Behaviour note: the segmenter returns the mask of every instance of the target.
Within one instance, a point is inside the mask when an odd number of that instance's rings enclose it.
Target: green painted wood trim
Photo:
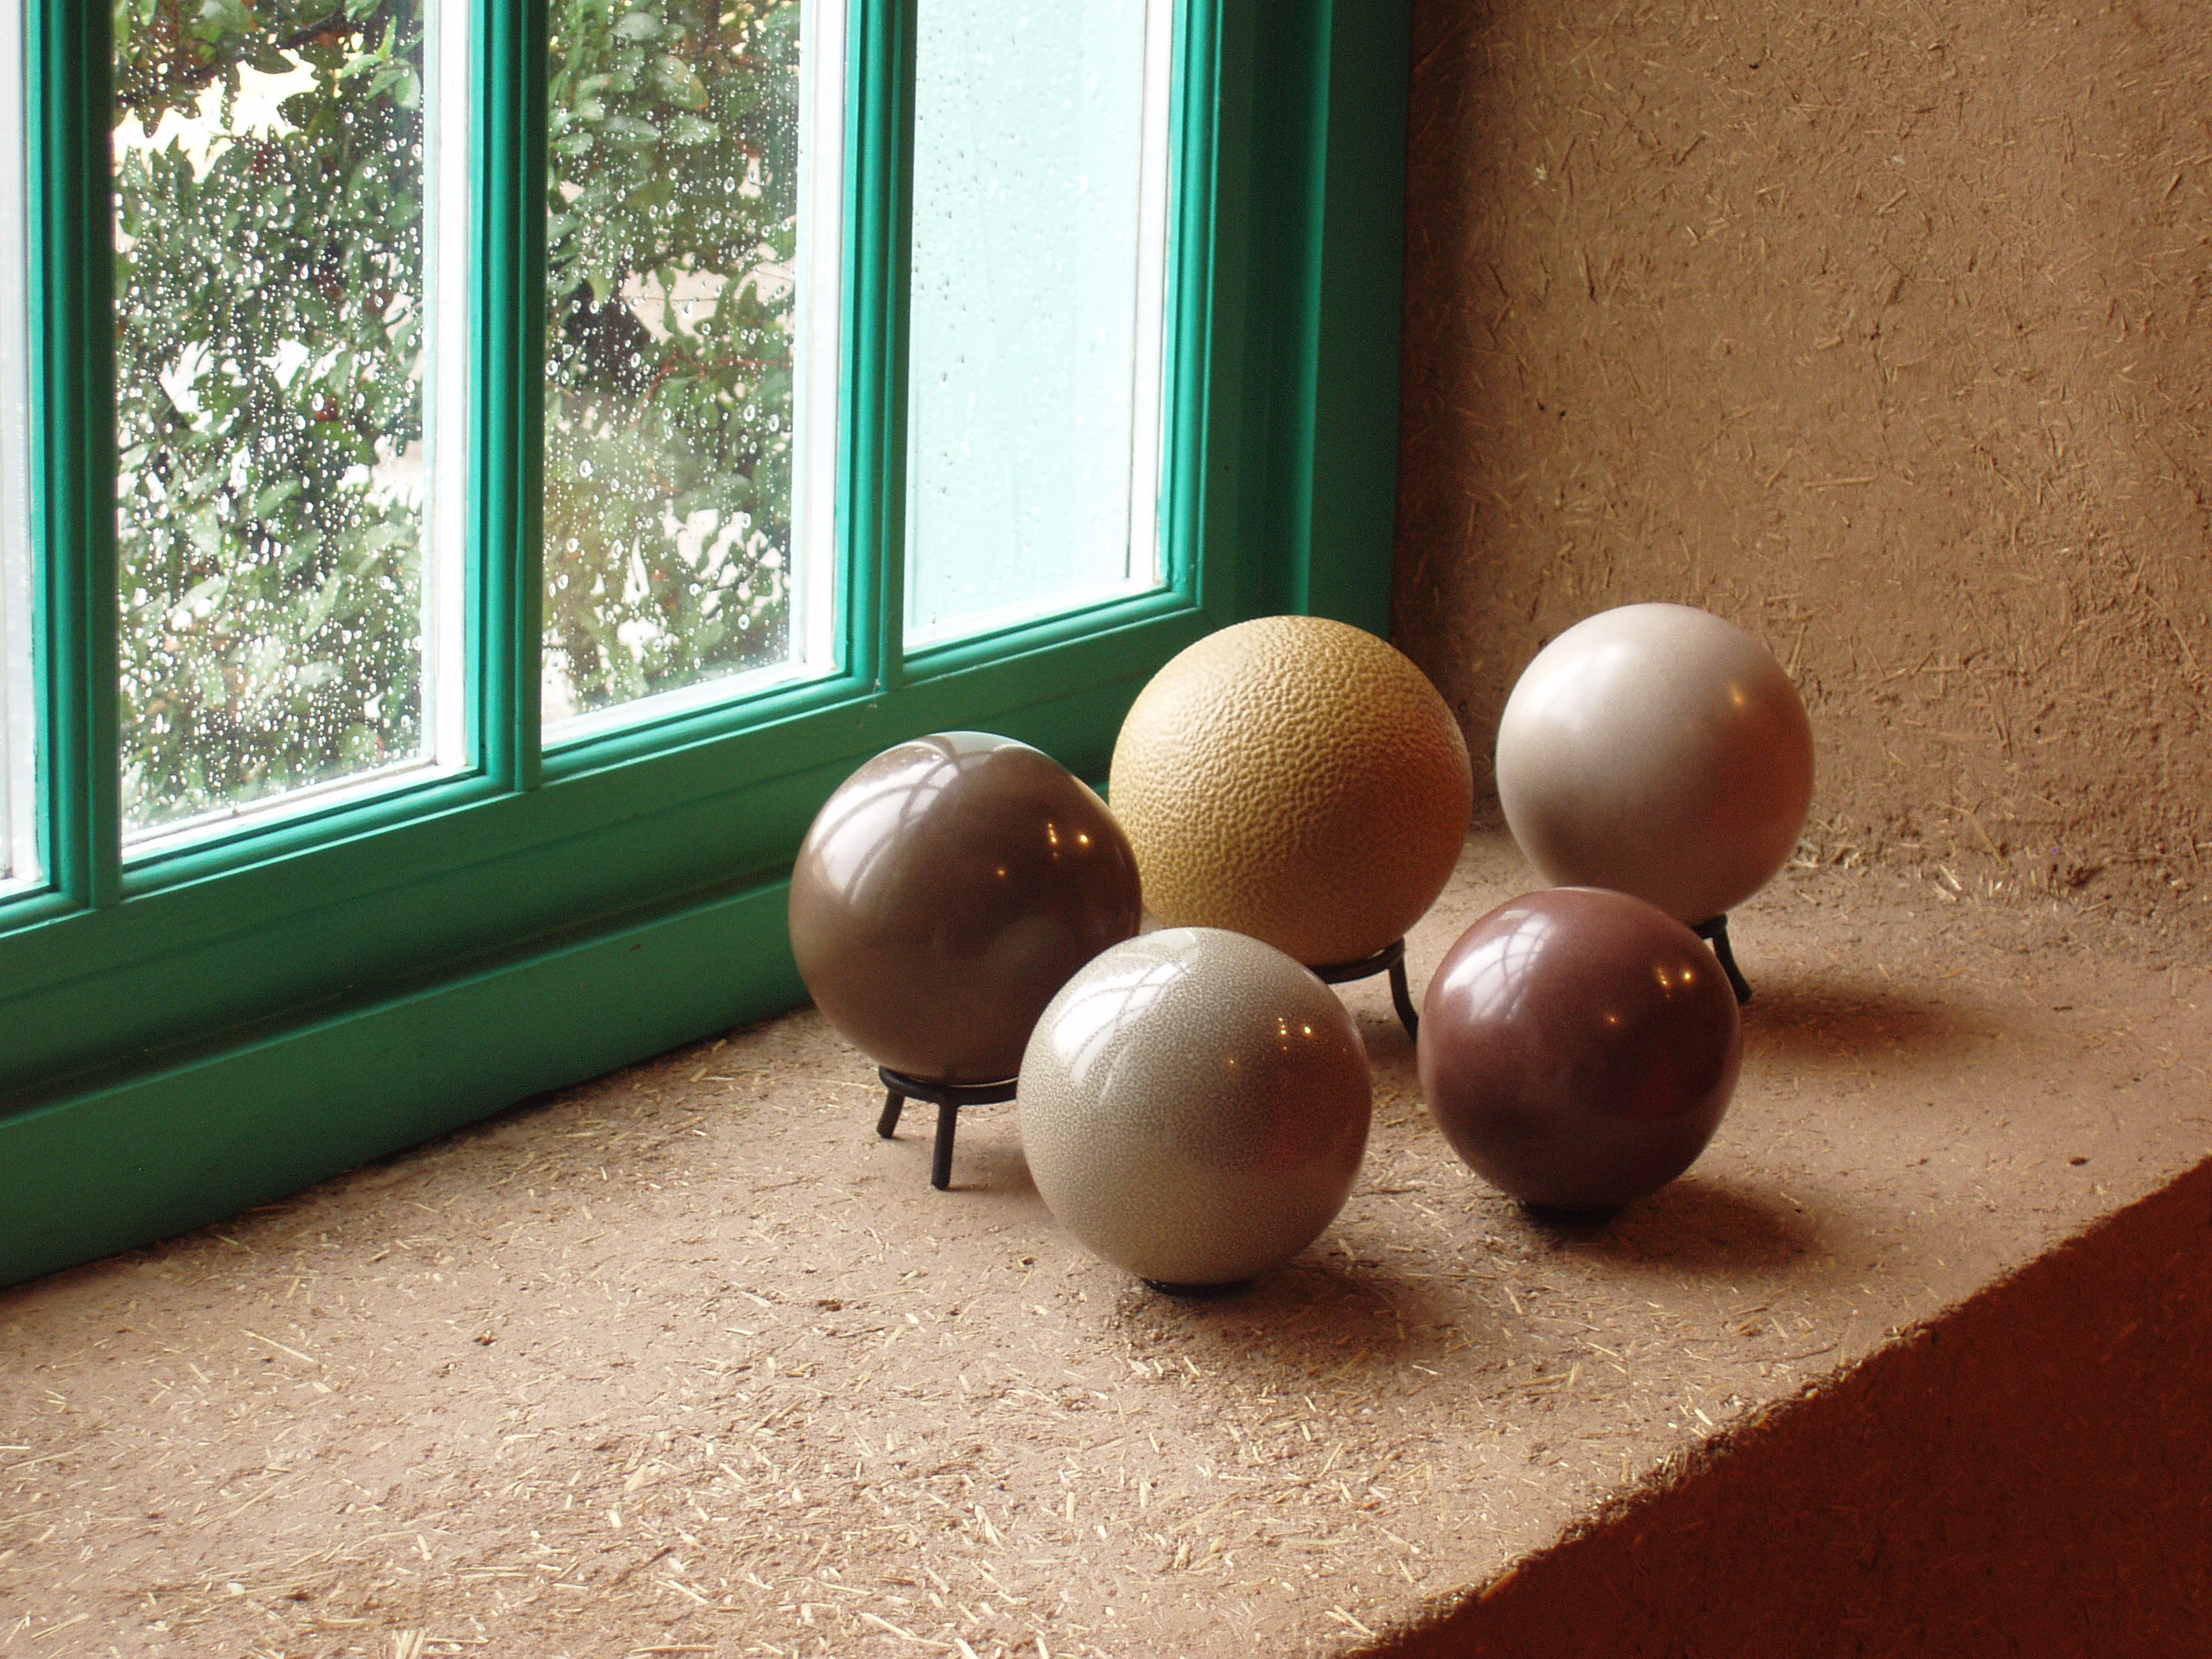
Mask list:
[[[543,628],[543,411],[544,388],[548,54],[546,0],[477,0],[472,42],[473,143],[471,217],[478,283],[471,297],[473,442],[469,510],[469,743],[483,775],[507,789],[532,790],[541,779],[539,645]]]
[[[1249,613],[1240,602],[1255,551],[1234,536],[1215,535],[1216,476],[1233,471],[1236,455],[1219,445],[1216,416],[1217,391],[1236,385],[1235,329],[1222,327],[1224,293],[1221,223],[1225,204],[1222,185],[1222,32],[1214,0],[1201,0],[1184,9],[1174,50],[1174,82],[1168,119],[1177,159],[1169,179],[1169,227],[1162,387],[1166,406],[1162,442],[1160,509],[1163,564],[1168,588],[1216,626]]]
[[[39,566],[35,630],[40,644],[41,861],[59,904],[25,907],[28,915],[113,905],[120,897],[120,784],[117,736],[118,685],[111,240],[113,208],[108,146],[113,104],[110,12],[69,0],[35,0],[26,8],[27,204],[29,272],[32,540]]]
[[[479,957],[740,875],[766,876],[785,868],[819,804],[860,761],[890,744],[931,729],[980,724],[1037,745],[1087,775],[1104,771],[1115,731],[1149,670],[1055,697],[994,696],[970,682],[994,677],[987,671],[933,681],[900,701],[843,709],[834,735],[812,724],[786,771],[766,781],[700,793],[670,787],[646,765],[517,794],[277,862],[258,897],[276,915],[235,915],[231,878],[213,878],[11,939],[16,960],[41,970],[9,981],[0,1007],[14,1076],[0,1091],[0,1118],[108,1079],[224,1047],[275,1016],[310,1019]],[[565,833],[556,842],[537,841],[550,815]],[[126,1005],[130,989],[150,985],[160,993]],[[1197,638],[1195,625],[1157,647]],[[316,1098],[312,1080],[302,1079],[302,1101]],[[589,1020],[588,1006],[560,1017]]]
[[[527,955],[250,1042],[207,1059],[119,1084],[0,1123],[0,1284],[20,1280],[207,1223],[479,1118],[526,1097],[787,1007],[804,995],[789,951],[784,882],[703,898],[666,914],[533,948]],[[728,971],[736,961],[753,964],[746,977]],[[310,1086],[315,1109],[301,1109]]]
[[[911,253],[916,0],[881,0],[854,5],[849,48],[850,114],[847,155],[846,343],[837,515],[848,606],[847,667],[871,692],[894,691],[903,683],[904,549],[906,515],[908,294]]]
[[[1313,96],[1315,123],[1308,184],[1312,238],[1306,270],[1306,340],[1300,354],[1303,558],[1296,562],[1303,577],[1294,608],[1347,621],[1389,636],[1397,484],[1407,128],[1411,40],[1409,0],[1328,0]]]
[[[1209,546],[1230,537],[1265,550],[1255,569],[1239,575],[1242,614],[1289,612],[1331,615],[1388,636],[1396,484],[1407,98],[1411,69],[1408,0],[1219,0],[1215,24],[1220,34],[1216,149],[1215,355],[1211,391]]]

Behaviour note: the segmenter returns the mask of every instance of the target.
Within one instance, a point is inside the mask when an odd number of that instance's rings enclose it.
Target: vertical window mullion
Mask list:
[[[472,390],[477,411],[470,543],[477,564],[468,636],[477,695],[471,740],[489,777],[518,790],[535,789],[541,779],[539,657],[542,627],[543,361],[549,9],[545,0],[479,0],[474,126],[477,165],[472,194],[480,276],[472,308]]]
[[[851,27],[850,119],[848,141],[845,418],[841,423],[841,525],[849,562],[849,663],[882,690],[895,690],[903,681],[909,279],[911,270],[915,48],[918,0],[854,0]]]
[[[478,173],[475,41],[480,33],[476,0],[431,0],[424,37],[423,313],[426,332],[422,447],[429,484],[423,532],[423,718],[425,747],[443,770],[472,770],[480,760],[469,730],[478,691],[470,668],[468,633],[476,564],[468,525],[474,488],[473,322],[480,228],[473,211]]]
[[[118,902],[122,893],[118,672],[111,177],[108,156],[112,64],[109,8],[64,0],[31,0],[26,10],[27,211],[29,215],[32,539],[36,550],[43,864],[54,887],[77,905],[99,907]]]
[[[1160,531],[1162,578],[1167,586],[1201,604],[1199,547],[1201,542],[1209,350],[1211,339],[1212,213],[1218,114],[1214,90],[1217,72],[1217,31],[1214,9],[1198,0],[1185,0],[1176,9],[1170,106],[1161,371]]]
[[[804,78],[800,99],[798,290],[793,314],[796,346],[792,431],[798,461],[793,474],[790,575],[803,604],[794,618],[797,658],[822,667],[849,670],[858,659],[849,649],[855,604],[848,549],[840,535],[841,435],[849,425],[844,398],[846,299],[851,287],[848,181],[853,168],[855,27],[853,0],[804,0],[801,35]]]

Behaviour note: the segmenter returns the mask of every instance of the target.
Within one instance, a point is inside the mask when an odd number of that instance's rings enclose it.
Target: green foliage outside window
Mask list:
[[[423,748],[424,221],[423,10],[412,0],[121,0],[117,8],[118,368],[125,807],[134,823],[155,824],[413,756]],[[777,658],[786,629],[798,29],[796,0],[734,0],[725,4],[556,0],[552,67],[546,500],[549,678],[580,709]],[[275,118],[251,117],[269,76],[283,77]]]
[[[579,712],[778,660],[787,652],[793,396],[791,325],[797,235],[798,10],[796,0],[555,0],[551,43],[548,387],[544,416],[547,712]]]
[[[230,0],[124,0],[117,22],[118,372],[125,806],[135,823],[158,823],[416,753],[421,737],[419,509],[389,479],[423,431],[416,372],[422,347],[421,25],[410,6],[318,0],[261,15]],[[280,120],[238,124],[242,69],[295,77],[304,67],[314,86],[283,99]],[[189,130],[213,100],[216,130]]]

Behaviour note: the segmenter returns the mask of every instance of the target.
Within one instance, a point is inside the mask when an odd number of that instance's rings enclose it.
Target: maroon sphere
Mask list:
[[[1094,791],[1044,753],[1011,739],[952,731],[899,745],[865,764],[825,803],[800,848],[791,880],[788,917],[797,965],[817,1006],[836,1028],[880,1065],[928,1082],[995,1083],[1015,1077],[1036,1019],[1069,977],[1103,950],[1137,933],[1142,913],[1136,862],[1126,836]]]
[[[1529,1205],[1565,1211],[1611,1211],[1656,1191],[1685,1170],[1703,1150],[1727,1108],[1740,1068],[1741,1033],[1738,1005],[1712,951],[1689,928],[1641,899],[1598,888],[1565,887],[1528,894],[1499,906],[1469,927],[1444,960],[1427,988],[1418,1042],[1420,1078],[1433,1116],[1459,1156],[1490,1183]]]

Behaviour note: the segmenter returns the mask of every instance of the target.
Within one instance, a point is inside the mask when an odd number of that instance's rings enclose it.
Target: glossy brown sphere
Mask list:
[[[1065,981],[1101,950],[1136,933],[1142,916],[1136,865],[1126,837],[1094,791],[1047,756],[1012,739],[955,731],[903,743],[868,762],[840,787],[817,815],[798,853],[790,891],[789,921],[797,963],[814,1000],[832,1025],[879,1064],[925,1081],[967,1084],[1013,1078],[1036,1019]]]
[[[1531,893],[1499,906],[1471,926],[1445,958],[1428,987],[1417,1041],[1421,1081],[1432,1114],[1459,1155],[1489,1182],[1527,1204],[1565,1211],[1611,1211],[1656,1191],[1685,1170],[1703,1150],[1727,1108],[1739,1071],[1742,1039],[1737,1002],[1710,949],[1686,926],[1643,900],[1614,891],[1568,887]]]

